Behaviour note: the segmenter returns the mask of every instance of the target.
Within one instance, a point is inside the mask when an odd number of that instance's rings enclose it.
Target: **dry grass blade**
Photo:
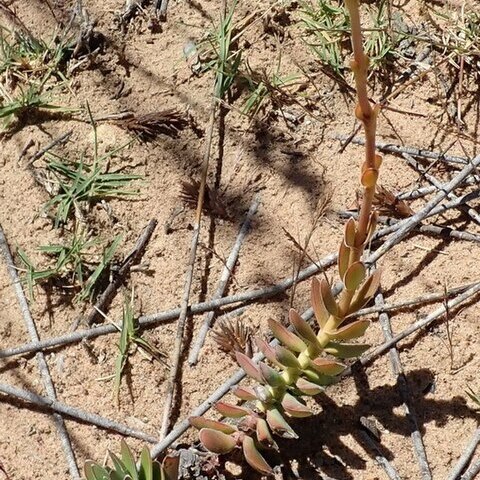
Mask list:
[[[411,216],[415,213],[406,202],[398,198],[395,194],[385,187],[378,185],[377,186],[374,199],[374,204],[377,208],[380,214],[390,215],[396,217],[406,218]]]
[[[226,208],[216,192],[211,190],[206,184],[205,191],[205,196],[203,206],[203,211],[227,220],[228,216]],[[193,180],[189,181],[191,182],[185,181],[182,182],[180,197],[186,204],[193,208],[196,208],[197,204],[200,186],[200,182]]]
[[[216,328],[212,333],[213,338],[220,348],[220,349],[228,353],[234,360],[236,352],[241,352],[251,358],[253,355],[254,350],[253,345],[253,333],[252,329],[244,324],[240,318],[233,320],[222,319],[218,322]]]
[[[147,141],[156,138],[159,134],[163,134],[173,138],[177,137],[179,132],[183,130],[187,127],[189,122],[182,113],[174,109],[167,109],[162,111],[153,112],[141,115],[134,115],[130,118],[117,120],[114,123],[138,136],[142,140]]]

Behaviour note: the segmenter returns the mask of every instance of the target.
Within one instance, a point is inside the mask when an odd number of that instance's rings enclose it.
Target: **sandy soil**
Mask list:
[[[246,211],[256,193],[261,194],[261,206],[241,252],[229,294],[268,285],[291,275],[297,257],[283,229],[301,240],[309,233],[318,205],[329,192],[332,196],[327,213],[312,238],[308,254],[319,259],[338,248],[343,222],[336,213],[354,205],[361,148],[350,144],[341,154],[333,134],[351,134],[353,101],[334,81],[321,73],[312,54],[300,39],[294,6],[287,11],[285,26],[271,22],[285,33],[279,44],[261,20],[250,26],[244,48],[252,69],[273,68],[281,47],[283,74],[307,71],[315,79],[299,92],[300,104],[317,106],[306,114],[297,103],[286,107],[288,113],[302,117],[295,125],[272,113],[270,107],[252,123],[239,113],[243,96],[226,115],[224,138],[215,133],[209,184],[219,177],[220,196],[231,218],[225,220],[205,216],[191,302],[211,298]],[[170,4],[168,20],[156,34],[147,29],[149,8],[122,33],[114,21],[121,2],[88,0],[83,2],[108,42],[92,64],[77,70],[71,79],[71,87],[56,98],[63,105],[80,108],[88,99],[94,117],[130,109],[140,114],[172,107],[189,113],[203,133],[207,128],[213,75],[193,75],[181,52],[189,38],[199,39],[217,19],[219,2],[205,1]],[[198,178],[206,139],[189,127],[175,139],[163,136],[150,143],[134,142],[112,161],[114,167],[144,176],[137,200],[109,200],[115,221],[98,205],[91,211],[91,227],[105,242],[120,232],[124,236],[118,256],[127,255],[147,222],[155,217],[159,224],[143,258],[150,273],[132,272],[128,288],[135,286],[135,314],[151,314],[180,305],[195,213],[186,207],[173,221],[170,234],[163,228],[174,210],[183,204],[179,197],[181,182]],[[323,412],[301,423],[304,434],[284,451],[299,467],[302,478],[322,478],[320,471],[339,479],[372,480],[386,477],[359,433],[359,417],[375,418],[382,432],[381,449],[403,478],[420,478],[411,443],[409,422],[404,412],[387,355],[382,357],[363,373],[328,389],[328,395],[318,399]],[[478,390],[479,306],[473,302],[449,319],[454,351],[449,350],[446,325],[443,321],[401,343],[401,356],[434,479],[446,477],[478,424],[478,415],[464,393],[468,385]],[[128,386],[122,383],[119,408],[114,404],[112,382],[103,380],[114,372],[118,333],[48,352],[46,356],[60,401],[119,421],[157,436],[161,421],[168,369],[135,353],[131,358]],[[42,205],[51,197],[35,182],[27,166],[28,156],[18,162],[19,153],[30,138],[36,143],[29,154],[70,129],[74,131],[67,145],[55,150],[69,156],[92,148],[92,131],[88,123],[77,118],[60,117],[28,122],[2,138],[0,168],[0,222],[14,255],[20,247],[37,263],[45,260],[37,247],[59,240],[59,233],[41,213]],[[422,114],[415,116],[386,110],[379,120],[379,140],[472,156],[477,153],[478,109],[474,76],[465,78],[463,132],[447,121],[445,96],[433,75],[429,75],[400,94],[394,103],[396,108]],[[380,260],[384,270],[382,286],[387,303],[477,281],[480,250],[476,243],[414,234]],[[52,418],[26,404],[0,396],[0,461],[11,479],[70,478]],[[174,420],[183,419],[238,367],[208,338],[197,367],[182,366],[179,408]],[[40,287],[30,307],[42,340],[66,333],[85,307],[74,303],[57,290],[50,299]],[[4,262],[0,263],[0,334],[2,350],[30,341]],[[87,458],[102,462],[108,449],[118,451],[121,436],[68,419],[67,424],[79,465]],[[45,394],[34,355],[0,360],[0,382]],[[13,1],[17,14],[34,33],[49,36],[56,23],[44,1]],[[287,295],[251,305],[242,317],[245,323],[260,333],[266,332],[267,317],[285,318],[291,298]],[[410,190],[419,176],[398,156],[385,154],[380,183],[393,191]],[[144,336],[166,354],[171,354],[177,324],[170,322],[145,332]],[[108,121],[97,128],[102,152],[132,139],[124,130]],[[435,308],[431,305],[392,316],[393,331],[397,333]],[[452,227],[480,234],[478,225],[456,212],[445,220]],[[293,304],[300,312],[309,307],[308,281],[298,285]],[[237,18],[255,10],[263,12],[268,5],[246,1],[238,5]],[[374,346],[384,341],[375,317],[365,339]],[[190,317],[185,352],[198,331],[202,316]],[[108,313],[111,319],[120,319],[124,295],[120,291]],[[58,17],[68,18],[71,2],[57,2]],[[436,166],[431,171],[441,179],[450,175]],[[123,80],[125,96],[112,98]],[[191,430],[181,440],[187,443],[197,440]],[[403,7],[405,14],[417,11],[412,3]],[[382,97],[382,83],[377,81],[376,99]],[[425,202],[417,199],[411,206],[415,210]],[[130,439],[132,447],[140,449],[141,442]],[[253,478],[251,473],[236,478]]]

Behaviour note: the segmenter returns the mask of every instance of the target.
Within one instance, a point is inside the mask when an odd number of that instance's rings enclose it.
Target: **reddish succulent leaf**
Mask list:
[[[280,373],[262,362],[260,362],[259,367],[262,377],[266,383],[272,387],[277,387],[284,386],[285,382],[283,378]]]
[[[329,317],[329,313],[324,304],[321,292],[320,282],[317,278],[313,278],[311,286],[311,302],[318,325],[323,329]]]
[[[200,416],[193,416],[188,419],[191,425],[198,429],[206,428],[214,430],[220,431],[226,434],[230,434],[238,430],[233,426],[228,424],[213,420]]]
[[[162,462],[162,467],[164,476],[160,478],[163,480],[177,480],[179,476],[180,455],[167,455]],[[152,478],[158,478],[154,473]]]
[[[352,292],[358,288],[365,278],[366,274],[366,268],[362,262],[353,262],[347,270],[344,277],[344,282],[346,289]]]
[[[243,451],[246,460],[250,466],[262,474],[267,475],[273,474],[273,470],[256,448],[254,440],[250,436],[245,436],[242,443]]]
[[[256,433],[258,441],[265,447],[270,448],[277,448],[276,442],[274,440],[270,432],[267,422],[263,419],[259,418],[256,425]]]
[[[328,283],[325,279],[322,279],[320,283],[320,288],[323,302],[328,312],[332,315],[336,317],[338,316],[338,307],[334,297],[331,291],[331,289]]]
[[[270,362],[279,367],[281,367],[281,365],[277,360],[275,353],[275,349],[271,346],[264,340],[260,338],[256,338],[257,348],[258,346],[259,351],[261,351]]]
[[[369,320],[361,319],[351,323],[332,332],[328,332],[330,337],[336,340],[349,340],[363,336],[366,330],[370,324]]]
[[[305,350],[307,346],[298,336],[288,330],[288,329],[278,322],[272,319],[268,319],[268,324],[274,336],[289,349],[297,352],[301,352]]]
[[[247,356],[240,352],[236,352],[236,359],[241,368],[244,370],[247,375],[259,382],[262,382],[262,378],[256,364]]]
[[[373,296],[376,292],[379,286],[381,277],[381,269],[379,268],[368,277],[359,290],[355,295],[350,305],[348,312],[349,315],[357,311],[363,307],[367,303],[368,303]]]
[[[215,407],[218,412],[225,417],[232,418],[241,418],[245,416],[250,414],[251,412],[250,410],[243,407],[229,404],[225,402],[220,402],[215,403]]]
[[[206,449],[213,453],[220,454],[225,454],[229,452],[235,448],[236,444],[236,440],[231,436],[221,432],[214,430],[208,429],[200,429],[199,436],[200,440]]]
[[[290,416],[299,418],[311,416],[314,413],[306,406],[289,393],[285,393],[284,397],[281,403],[283,408]]]
[[[253,388],[251,387],[250,387],[237,386],[232,389],[232,393],[236,396],[242,400],[248,401],[255,400],[257,397]]]
[[[375,231],[377,224],[379,215],[377,210],[371,212],[369,220],[367,227],[367,236],[365,242],[366,243],[370,241]]]
[[[280,364],[286,367],[293,368],[301,368],[296,356],[291,352],[291,351],[280,345],[275,346],[275,352],[276,358]]]
[[[346,245],[344,241],[341,241],[338,255],[338,259],[337,261],[340,278],[343,280],[345,273],[347,270],[349,265],[350,253],[351,249]]]
[[[375,168],[379,169],[382,164],[383,160],[383,157],[381,155],[377,154],[376,153],[374,157],[375,161]]]
[[[313,396],[318,394],[325,390],[320,386],[301,377],[297,380],[296,385],[296,387],[304,394]]]
[[[289,314],[289,318],[290,322],[300,337],[309,343],[313,345],[318,345],[318,341],[315,333],[311,327],[308,324],[294,309],[290,309]]]
[[[312,361],[312,367],[317,371],[325,375],[332,376],[338,375],[340,373],[345,369],[345,365],[336,361],[324,358],[318,358]]]
[[[329,342],[325,348],[325,351],[339,358],[355,358],[363,354],[371,346],[364,344],[344,344],[333,342]]]
[[[271,430],[276,434],[284,438],[293,439],[298,439],[298,436],[286,421],[278,410],[278,409],[273,408],[267,410],[266,416],[266,420]]]
[[[377,181],[378,177],[378,170],[373,168],[367,168],[363,173],[361,177],[361,182],[363,186],[367,188],[371,188],[374,187]]]
[[[349,247],[353,247],[355,245],[356,229],[356,221],[352,218],[350,218],[346,223],[345,227],[344,240],[345,244]]]

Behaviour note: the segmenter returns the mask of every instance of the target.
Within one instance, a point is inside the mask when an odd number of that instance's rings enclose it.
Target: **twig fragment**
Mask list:
[[[23,317],[30,337],[33,342],[37,342],[40,340],[35,323],[31,315],[27,300],[23,291],[20,279],[16,270],[13,259],[4,234],[3,229],[0,224],[0,249],[6,262],[8,271],[13,284],[20,308]],[[71,476],[74,479],[80,479],[80,474],[76,462],[75,456],[64,420],[60,415],[54,414],[53,419],[60,438]],[[56,394],[50,371],[43,352],[38,352],[36,356],[41,378],[48,396],[51,401],[56,401]]]
[[[432,477],[421,433],[418,427],[417,417],[411,397],[411,393],[409,388],[407,379],[404,372],[399,353],[395,345],[390,349],[389,356],[393,374],[396,378],[398,388],[402,398],[404,411],[411,428],[411,437],[419,466],[422,480],[431,480]],[[389,317],[387,313],[380,313],[379,318],[385,340],[392,340],[393,334]],[[379,292],[375,298],[375,305],[381,307],[384,305],[384,299],[382,293]]]
[[[101,311],[105,312],[108,308],[119,287],[122,285],[132,266],[139,262],[145,250],[145,249],[153,234],[158,222],[156,219],[152,219],[141,233],[133,249],[126,257],[123,261],[118,271],[113,278],[85,319],[85,323],[88,325],[92,325],[98,316],[98,312]]]
[[[448,476],[446,480],[457,480],[465,469],[473,456],[477,447],[480,442],[480,428],[477,428],[475,432],[458,461]],[[463,475],[460,479],[464,479]]]
[[[28,402],[39,407],[46,408],[58,415],[63,420],[62,415],[64,415],[82,422],[85,422],[107,430],[114,431],[123,435],[139,439],[149,443],[155,443],[157,440],[152,436],[133,429],[125,425],[105,418],[99,415],[91,413],[85,411],[68,405],[53,399],[38,395],[30,391],[17,388],[6,384],[0,383],[0,393]]]
[[[235,243],[232,249],[222,272],[219,283],[211,300],[215,300],[223,296],[230,278],[231,273],[237,261],[238,255],[244,240],[250,228],[251,222],[258,208],[260,201],[260,197],[256,195],[251,205],[244,221],[237,236]],[[204,343],[212,322],[215,316],[215,310],[207,314],[201,327],[196,340],[191,350],[188,360],[190,365],[195,365],[198,361],[200,351]]]
[[[418,157],[429,159],[437,160],[458,165],[466,165],[470,162],[469,158],[464,157],[447,155],[443,153],[430,151],[429,150],[406,146],[401,146],[387,143],[377,142],[376,145],[378,149],[387,152],[402,154],[405,153]],[[365,143],[363,138],[356,137],[351,140],[351,143],[358,145],[364,145]],[[344,135],[335,135],[334,138],[340,141],[344,141],[349,137]]]

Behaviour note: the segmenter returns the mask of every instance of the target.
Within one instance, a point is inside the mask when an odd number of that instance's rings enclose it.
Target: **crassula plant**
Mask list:
[[[288,423],[289,418],[311,416],[312,412],[304,401],[304,397],[318,394],[344,370],[345,366],[340,360],[357,357],[367,349],[367,345],[349,342],[362,336],[369,325],[369,321],[362,319],[351,320],[352,316],[372,298],[379,286],[380,276],[379,269],[368,274],[362,258],[365,248],[375,229],[377,216],[373,208],[373,201],[382,158],[375,151],[376,122],[379,106],[371,107],[367,91],[368,58],[363,49],[358,0],[345,0],[350,15],[353,58],[351,65],[355,80],[358,102],[354,113],[363,125],[366,139],[365,160],[361,166],[360,181],[363,188],[362,200],[358,220],[350,219],[346,224],[338,255],[338,271],[344,287],[338,299],[334,297],[331,286],[326,279],[313,279],[311,289],[311,301],[318,327],[314,329],[293,308],[289,313],[290,329],[275,320],[269,320],[270,331],[279,343],[272,345],[258,338],[257,344],[267,361],[256,363],[243,353],[237,353],[236,357],[239,364],[256,383],[254,387],[238,386],[232,391],[238,398],[250,402],[243,406],[219,402],[215,407],[223,417],[238,419],[233,421],[222,422],[199,417],[190,418],[191,424],[201,430],[199,436],[202,443],[209,451],[219,454],[225,454],[237,448],[242,449],[246,460],[252,467],[265,475],[274,472],[261,453],[263,449],[276,448],[275,435],[287,438],[297,438],[297,434]]]

